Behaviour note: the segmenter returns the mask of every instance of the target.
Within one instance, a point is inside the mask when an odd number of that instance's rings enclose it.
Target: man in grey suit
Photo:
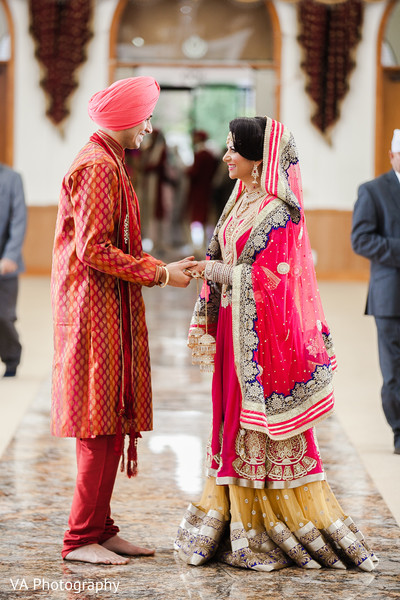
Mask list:
[[[395,454],[400,454],[400,129],[395,129],[389,153],[392,170],[360,186],[358,192],[358,198],[354,206],[351,240],[354,251],[370,260],[370,280],[365,314],[374,315],[377,328],[379,359],[383,380],[381,394],[383,410],[387,421],[393,430]]]
[[[15,377],[21,356],[21,345],[15,325],[16,317],[16,308],[18,292],[18,274],[23,271],[22,248],[26,227],[26,209],[22,179],[20,175],[6,165],[0,164],[0,358],[5,365],[4,377]]]

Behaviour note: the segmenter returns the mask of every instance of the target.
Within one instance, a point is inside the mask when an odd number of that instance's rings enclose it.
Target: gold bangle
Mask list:
[[[170,275],[168,270],[166,266],[161,267],[165,270],[166,275],[166,279],[164,283],[161,282],[159,285],[161,288],[166,287],[169,281],[169,279]]]

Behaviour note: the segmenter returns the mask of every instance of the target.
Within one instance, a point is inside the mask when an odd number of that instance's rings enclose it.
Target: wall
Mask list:
[[[364,3],[364,20],[362,28],[362,37],[354,56],[356,65],[349,79],[350,90],[342,102],[340,118],[332,130],[329,140],[325,139],[311,123],[310,118],[314,106],[305,92],[305,76],[299,65],[301,50],[296,38],[297,33],[296,6],[290,3],[275,1],[274,5],[277,11],[282,31],[281,95],[281,120],[293,131],[301,158],[304,199],[311,244],[317,255],[317,273],[319,278],[342,279],[367,279],[369,272],[369,262],[352,252],[350,241],[352,211],[359,184],[374,177],[375,139],[376,61],[378,31],[385,8],[386,2]]]
[[[281,118],[294,133],[301,156],[305,203],[309,218],[310,238],[319,258],[320,271],[330,277],[365,277],[366,265],[352,254],[348,237],[352,209],[360,182],[373,178],[374,147],[376,38],[385,3],[366,3],[362,42],[357,47],[356,68],[350,78],[350,90],[341,107],[341,119],[333,130],[329,144],[310,123],[311,103],[304,91],[305,79],[300,67],[300,48],[296,40],[297,32],[296,9],[294,4],[274,0],[282,31],[281,93]],[[29,18],[26,0],[14,0],[9,3],[15,26],[15,168],[22,173],[29,210],[29,221],[26,248],[26,261],[29,272],[45,272],[49,270],[51,258],[52,228],[61,181],[74,156],[95,128],[87,115],[87,103],[92,93],[108,84],[109,29],[118,0],[95,0],[94,36],[87,46],[88,58],[79,70],[79,87],[71,98],[70,107],[71,113],[62,130],[55,128],[45,115],[46,103],[44,92],[39,85],[40,67],[34,56],[34,44],[29,32]],[[319,222],[323,223],[324,236],[319,235]],[[340,231],[337,226],[345,223]]]
[[[93,27],[95,35],[87,46],[88,59],[77,72],[79,86],[71,97],[70,106],[71,114],[62,129],[56,128],[45,115],[46,107],[46,96],[39,84],[41,76],[40,66],[34,55],[35,48],[33,39],[29,33],[28,1],[24,0],[9,2],[14,22],[16,38],[15,43],[15,83],[14,166],[23,176],[28,205],[45,205],[57,203],[62,178],[79,148],[85,143],[95,127],[87,115],[87,103],[94,92],[108,85],[108,50],[109,26],[118,0],[96,0]]]
[[[313,110],[312,102],[304,91],[305,77],[300,68],[300,47],[296,40],[297,27],[295,5],[284,2],[274,2],[281,23],[283,43],[282,50],[281,119],[294,133],[301,159],[305,204],[307,208],[332,208],[346,210],[352,210],[359,184],[374,177],[375,105],[376,71],[376,48],[378,31],[386,2],[364,3],[364,21],[362,29],[362,39],[357,47],[355,56],[356,66],[351,74],[349,82],[350,90],[342,102],[340,119],[332,130],[330,144],[309,121]]]
[[[26,270],[29,275],[49,275],[51,268],[51,264],[52,250],[57,213],[57,204],[47,205],[32,205],[28,206],[27,224],[27,228],[23,251]]]
[[[49,274],[51,267],[51,257],[58,198],[62,179],[76,153],[96,128],[87,115],[87,103],[93,92],[108,85],[108,61],[109,27],[118,0],[96,0],[93,23],[94,36],[87,46],[87,59],[77,73],[79,86],[71,97],[69,106],[71,113],[62,128],[56,128],[45,115],[46,107],[46,97],[39,83],[41,76],[41,68],[34,56],[35,46],[32,38],[29,33],[29,21],[28,4],[26,0],[8,0],[15,28],[15,95],[14,128],[14,167],[22,174],[28,210],[28,223],[24,249],[27,274]]]
[[[352,250],[350,241],[352,212],[329,209],[319,209],[309,210],[305,209],[306,221],[312,248],[315,255],[315,265],[318,279],[341,280],[366,280],[369,276],[369,261],[360,256],[355,254]]]

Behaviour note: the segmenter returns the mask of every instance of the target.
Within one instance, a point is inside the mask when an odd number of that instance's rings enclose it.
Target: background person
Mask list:
[[[22,250],[26,229],[26,208],[22,178],[18,173],[4,164],[0,164],[0,357],[5,366],[4,377],[15,377],[21,358],[22,348],[17,330],[15,326],[19,281],[18,277],[24,268],[22,254]]]
[[[167,163],[167,146],[164,134],[160,129],[153,129],[140,153],[141,186],[140,190],[141,194],[139,201],[140,205],[142,240],[151,241],[152,250],[156,252],[165,252],[169,244],[167,195],[166,191],[167,183],[166,179]]]
[[[357,200],[354,207],[351,237],[352,250],[370,260],[370,279],[365,314],[374,315],[377,329],[379,360],[383,381],[381,392],[382,407],[387,421],[392,429],[394,438],[394,454],[400,454],[400,129],[394,129],[389,158],[392,166],[391,170],[359,187]]]
[[[142,251],[138,201],[124,163],[124,148],[139,148],[144,136],[152,131],[150,120],[160,92],[159,84],[152,77],[135,77],[118,81],[93,96],[89,102],[89,115],[99,128],[77,155],[62,183],[54,243],[51,285],[54,326],[54,355],[52,385],[52,434],[61,437],[76,437],[77,479],[69,520],[69,528],[64,537],[62,558],[94,563],[125,564],[129,560],[121,555],[153,555],[155,550],[136,546],[118,536],[118,528],[111,517],[110,503],[118,465],[124,454],[124,437],[130,437],[124,464],[128,475],[135,475],[137,468],[136,444],[141,432],[152,429],[151,381],[147,331],[141,286],[167,285],[186,287],[190,280],[182,270],[197,263],[189,259],[167,265]]]
[[[202,130],[193,130],[192,135],[194,156],[193,163],[186,171],[188,182],[185,220],[189,225],[191,232],[192,241],[194,247],[203,247],[204,252],[204,245],[208,243],[207,234],[207,226],[213,201],[213,178],[217,168],[218,163],[216,158],[207,146],[208,134]]]

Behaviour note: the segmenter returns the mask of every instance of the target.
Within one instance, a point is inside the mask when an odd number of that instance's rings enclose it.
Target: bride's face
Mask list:
[[[239,179],[245,182],[251,179],[252,170],[254,165],[254,161],[245,158],[235,150],[235,149],[231,133],[227,140],[227,150],[222,160],[227,164],[229,176],[232,179]]]

